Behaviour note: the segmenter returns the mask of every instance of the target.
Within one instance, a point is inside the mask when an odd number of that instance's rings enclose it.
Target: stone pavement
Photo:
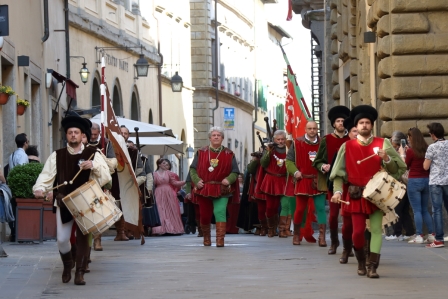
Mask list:
[[[4,243],[3,247],[10,257],[0,259],[0,298],[117,298],[124,299],[153,298],[312,298],[420,298],[436,295],[445,297],[448,292],[448,248],[428,249],[421,245],[395,241],[384,241],[379,272],[381,278],[377,280],[356,276],[357,263],[355,258],[350,258],[349,264],[341,265],[338,261],[341,246],[337,255],[328,256],[326,248],[320,248],[315,244],[292,245],[292,238],[282,239],[239,234],[226,236],[226,248],[202,247],[202,238],[191,235],[146,238],[146,244],[141,246],[139,241],[115,242],[111,236],[103,238],[104,252],[92,252],[91,273],[84,275],[88,285],[78,286],[73,284],[74,270],[72,274],[72,279],[67,285],[61,282],[62,266],[55,241],[49,241],[42,244],[26,244]]]

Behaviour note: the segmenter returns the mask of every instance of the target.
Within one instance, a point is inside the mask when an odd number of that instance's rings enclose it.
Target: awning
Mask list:
[[[139,138],[141,149],[141,153],[149,155],[162,155],[160,156],[166,155],[183,153],[183,146],[184,146],[183,142],[174,138],[170,137],[141,137]],[[136,144],[136,137],[131,137],[128,139]]]
[[[57,83],[61,83],[65,82],[66,91],[67,95],[71,97],[74,100],[76,100],[76,88],[79,88],[79,86],[70,79],[64,76],[53,70],[52,71],[52,76],[59,82]]]

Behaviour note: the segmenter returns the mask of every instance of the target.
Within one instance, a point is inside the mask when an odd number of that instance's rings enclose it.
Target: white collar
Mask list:
[[[81,143],[81,148],[79,152],[75,152],[75,151],[67,142],[67,149],[70,154],[73,155],[82,153],[85,147],[84,148],[84,144]]]
[[[305,139],[311,143],[314,144],[318,142],[318,137],[317,135],[315,141],[311,141],[308,137],[306,133],[305,135]]]

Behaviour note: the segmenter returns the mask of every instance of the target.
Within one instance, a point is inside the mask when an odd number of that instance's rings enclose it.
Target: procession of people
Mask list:
[[[254,227],[254,235],[285,238],[292,236],[292,245],[301,245],[302,239],[326,248],[327,217],[324,206],[329,205],[329,218],[330,243],[328,254],[336,254],[341,243],[339,239],[338,216],[342,217],[342,253],[338,263],[347,264],[349,256],[355,256],[358,263],[356,274],[379,279],[378,269],[380,262],[383,227],[387,214],[395,214],[394,208],[399,208],[400,200],[407,197],[406,187],[402,177],[409,165],[411,171],[409,179],[422,185],[438,178],[436,173],[432,176],[427,170],[433,163],[439,163],[432,148],[428,148],[419,130],[412,127],[408,133],[410,141],[404,146],[394,139],[379,138],[373,135],[373,127],[379,113],[372,106],[362,105],[350,110],[344,106],[335,106],[327,114],[334,131],[320,138],[316,121],[308,121],[302,136],[289,140],[286,131],[274,128],[270,141],[252,155],[254,159],[247,165],[246,178],[241,174],[234,153],[223,145],[225,131],[219,127],[209,129],[209,144],[196,151],[186,181],[181,181],[170,169],[170,161],[162,158],[157,161],[157,171],[153,174],[150,167],[134,145],[127,144],[137,182],[149,197],[153,194],[153,181],[159,202],[160,226],[153,228],[153,235],[178,235],[184,233],[175,191],[186,184],[186,199],[192,205],[203,246],[212,246],[212,220],[216,225],[216,247],[225,247],[229,203],[238,203],[243,198],[238,220],[249,234]],[[48,159],[33,189],[36,198],[53,199],[57,222],[57,243],[63,266],[62,282],[70,282],[72,268],[76,268],[74,284],[85,285],[84,274],[89,272],[90,246],[96,251],[102,251],[101,233],[87,233],[74,220],[76,211],[70,210],[66,204],[67,196],[92,181],[115,199],[118,210],[120,197],[117,173],[118,162],[110,141],[100,142],[101,127],[73,114],[63,119],[61,124],[66,133],[67,147],[55,151]],[[431,248],[443,246],[443,225],[440,215],[443,192],[435,208],[437,218],[434,225],[427,209],[429,191],[436,192],[436,187],[425,187],[423,191],[413,190],[408,197],[415,214],[416,233],[409,243],[423,243],[422,222],[426,223],[430,232],[427,239]],[[116,241],[127,241],[144,230],[131,232],[125,228],[125,221],[122,215],[115,224],[117,231]],[[435,142],[444,145],[443,126],[434,122],[428,126]],[[314,220],[318,225],[318,241],[313,236],[311,225]],[[124,140],[129,139],[129,129],[120,127]],[[386,184],[375,186],[376,177],[381,177]],[[413,223],[411,228],[405,228],[407,234],[413,234]],[[96,201],[89,208],[94,214]],[[401,226],[395,230],[401,234]]]

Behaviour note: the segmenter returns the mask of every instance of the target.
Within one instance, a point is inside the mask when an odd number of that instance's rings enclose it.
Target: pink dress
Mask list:
[[[180,181],[177,175],[170,171],[158,172],[157,170],[154,174],[155,193],[154,193],[161,222],[161,226],[152,228],[152,234],[162,235],[166,233],[173,234],[184,234],[184,228],[182,223],[179,202],[177,198],[177,192],[184,183],[185,182]]]

